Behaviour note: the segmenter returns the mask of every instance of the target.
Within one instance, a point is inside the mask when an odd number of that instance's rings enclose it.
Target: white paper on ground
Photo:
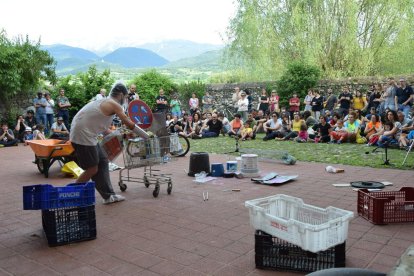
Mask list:
[[[209,181],[214,180],[217,178],[215,177],[208,176],[201,179],[197,179],[192,181],[199,183],[204,183]]]
[[[340,183],[338,184],[332,184],[333,186],[338,187],[347,187],[352,186],[348,183]]]

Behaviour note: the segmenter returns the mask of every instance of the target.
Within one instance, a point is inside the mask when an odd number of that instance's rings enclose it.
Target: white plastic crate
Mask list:
[[[330,206],[325,209],[310,205],[304,203],[302,199],[282,194],[248,201],[245,202],[245,206],[249,208],[250,222],[253,227],[257,230],[261,230],[276,237],[297,245],[303,249],[315,253],[345,242],[347,237],[349,221],[353,218],[353,212],[337,208]]]

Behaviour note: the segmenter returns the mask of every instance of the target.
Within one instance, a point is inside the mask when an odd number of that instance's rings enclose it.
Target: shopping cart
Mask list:
[[[180,144],[178,135],[168,135],[170,136],[156,137],[148,139],[137,138],[125,140],[122,152],[125,167],[119,171],[119,186],[121,191],[125,191],[127,187],[126,183],[143,183],[147,189],[150,185],[154,185],[153,196],[156,197],[159,195],[161,185],[166,184],[167,186],[167,193],[171,195],[172,187],[172,182],[171,175],[163,173],[158,169],[154,169],[153,166],[169,162],[175,158],[182,149]],[[143,178],[132,176],[130,171],[137,168],[144,168]]]

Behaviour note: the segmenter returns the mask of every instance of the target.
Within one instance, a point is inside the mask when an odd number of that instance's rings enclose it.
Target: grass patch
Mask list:
[[[414,151],[410,153],[404,166],[402,164],[406,151],[395,149],[388,149],[388,159],[390,160],[391,166],[382,165],[385,159],[384,149],[379,149],[374,153],[372,153],[374,147],[368,147],[364,145],[354,144],[342,144],[338,145],[334,144],[316,143],[298,143],[291,141],[263,141],[264,134],[259,134],[256,140],[244,141],[239,141],[240,148],[240,152],[256,153],[261,157],[279,159],[283,152],[287,152],[295,157],[298,161],[319,162],[333,164],[339,164],[380,168],[412,169],[414,164]],[[234,138],[220,136],[217,138],[190,140],[190,150],[193,152],[204,152],[222,154],[236,150],[236,143]]]

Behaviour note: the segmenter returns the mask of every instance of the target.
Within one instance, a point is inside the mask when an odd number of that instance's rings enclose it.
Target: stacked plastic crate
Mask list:
[[[35,185],[23,187],[23,204],[24,210],[42,210],[42,224],[49,246],[55,246],[94,239],[96,238],[95,196],[95,182],[88,182],[86,183],[77,183],[69,184],[63,187],[54,187],[48,184]]]
[[[303,203],[302,199],[280,194],[274,196],[246,201],[245,206],[249,208],[250,220],[251,225],[256,229],[255,236],[255,257],[256,267],[264,269],[285,270],[303,272],[310,272],[328,268],[345,267],[345,243],[347,236],[349,221],[353,216],[353,212],[333,207],[321,208]]]
[[[408,222],[414,222],[414,188],[410,187],[404,187],[397,191],[387,191],[371,192],[367,189],[358,189],[358,200],[357,204],[358,214],[372,223],[375,224],[401,223]]]

